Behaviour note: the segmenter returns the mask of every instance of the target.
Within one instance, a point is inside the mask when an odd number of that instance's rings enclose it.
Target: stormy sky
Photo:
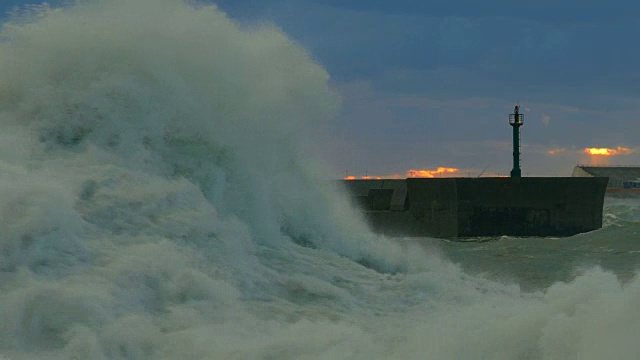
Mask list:
[[[636,165],[640,163],[640,145],[638,124],[640,85],[640,50],[637,39],[640,34],[640,3],[632,1],[562,1],[540,0],[533,2],[497,0],[219,0],[214,2],[231,17],[244,24],[273,23],[308,50],[312,57],[330,72],[332,88],[342,96],[342,106],[337,118],[331,122],[332,139],[320,150],[337,177],[400,174],[412,169],[459,168],[461,176],[476,176],[481,173],[506,175],[511,168],[511,129],[507,116],[518,102],[525,113],[525,124],[522,128],[522,172],[524,176],[552,175],[559,176],[570,175],[574,164],[585,163]],[[616,157],[589,157],[583,150],[588,147],[623,149]],[[26,1],[3,0],[0,8],[2,12]]]

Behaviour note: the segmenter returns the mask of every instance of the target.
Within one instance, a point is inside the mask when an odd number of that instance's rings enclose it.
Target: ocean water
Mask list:
[[[54,8],[43,5],[23,9],[4,21],[0,36],[0,347],[0,359],[637,359],[640,352],[640,243],[640,201],[636,199],[606,199],[604,229],[568,238],[480,238],[457,242],[434,239],[389,239],[370,233],[343,196],[330,185],[322,159],[317,158],[318,134],[339,108],[339,100],[328,85],[329,75],[304,48],[271,24],[239,24],[214,6],[173,0],[95,0]]]

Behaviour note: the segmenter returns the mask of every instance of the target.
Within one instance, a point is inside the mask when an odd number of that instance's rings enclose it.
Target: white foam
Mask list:
[[[64,8],[35,7],[4,24],[0,53],[0,161],[0,352],[10,359],[89,358],[93,359],[258,358],[331,359],[340,358],[594,358],[606,352],[623,358],[639,350],[629,334],[638,333],[638,281],[621,285],[611,274],[595,269],[570,284],[556,284],[544,294],[522,294],[517,286],[507,286],[469,276],[440,255],[437,246],[402,245],[371,234],[328,181],[320,160],[313,156],[315,133],[336,111],[338,100],[328,87],[328,75],[301,46],[271,25],[240,25],[212,6],[171,0],[83,1]]]

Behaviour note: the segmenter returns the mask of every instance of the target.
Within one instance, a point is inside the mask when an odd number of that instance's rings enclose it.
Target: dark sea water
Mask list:
[[[559,281],[568,282],[574,280],[581,273],[596,266],[614,274],[623,282],[630,281],[640,269],[640,198],[606,198],[603,217],[604,227],[599,230],[566,238],[521,238],[503,237],[466,239],[462,241],[442,241],[442,249],[452,261],[460,264],[465,271],[471,274],[486,276],[500,281],[517,283],[524,289],[532,290],[545,288]]]
[[[339,101],[328,85],[329,75],[300,45],[269,24],[238,24],[214,7],[174,0],[95,0],[53,9],[44,5],[19,12],[5,22],[0,33],[0,339],[0,359],[637,359],[640,353],[639,204],[638,200],[607,199],[604,229],[568,238],[486,238],[455,242],[438,239],[388,239],[371,233],[347,201],[329,182],[322,161],[314,156],[319,129],[335,114]]]

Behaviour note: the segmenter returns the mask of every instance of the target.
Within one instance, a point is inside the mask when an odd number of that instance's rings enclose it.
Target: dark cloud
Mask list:
[[[22,0],[3,0],[1,5],[0,6],[0,11],[5,12],[12,9],[13,7],[18,6],[22,6],[26,2]]]
[[[575,1],[541,0],[524,2],[520,1],[504,0],[479,1],[475,0],[398,0],[394,1],[382,0],[310,0],[319,4],[360,11],[376,11],[388,14],[423,14],[436,17],[445,16],[470,17],[508,17],[516,19],[529,19],[534,21],[554,23],[558,25],[571,24],[577,22],[599,22],[603,20],[621,20],[634,18],[640,7],[639,3],[628,1],[611,1],[589,0]]]
[[[523,133],[523,144],[529,148],[523,159],[529,170],[536,173],[555,172],[570,165],[583,146],[640,145],[640,128],[636,127],[640,90],[640,47],[635,46],[640,27],[640,3],[617,1],[540,1],[412,0],[219,0],[214,2],[238,22],[250,24],[266,22],[275,24],[306,49],[331,75],[332,83],[344,98],[343,110],[336,120],[337,149],[341,149],[341,156],[332,156],[341,172],[359,167],[370,172],[396,172],[419,166],[452,166],[483,169],[491,158],[508,172],[510,155],[493,145],[509,143],[510,130],[505,118],[517,101],[529,108]],[[549,157],[545,149],[572,148],[562,157]],[[0,10],[24,1],[10,1],[0,4]]]
[[[576,22],[566,18],[562,26],[541,22],[535,17],[521,17],[469,16],[483,14],[485,5],[479,5],[474,2],[360,1],[277,1],[245,3],[241,7],[228,1],[220,3],[222,7],[247,16],[267,18],[282,27],[286,32],[299,41],[322,63],[337,80],[350,81],[360,79],[388,79],[391,73],[404,73],[414,71],[437,73],[467,73],[465,77],[475,82],[471,83],[455,77],[446,81],[439,79],[411,79],[405,84],[407,91],[427,91],[474,92],[484,82],[508,92],[519,91],[524,84],[535,91],[548,87],[577,87],[596,86],[623,93],[640,89],[635,85],[640,76],[637,68],[640,58],[640,48],[633,45],[640,26],[638,21],[613,21],[605,15],[618,13],[616,2],[609,2],[596,11],[588,10],[596,7],[595,2],[583,2],[578,12],[587,14],[591,11],[590,22]],[[538,2],[526,4],[493,0],[491,8],[501,8],[521,14],[532,8],[554,12],[570,5],[553,2]],[[638,5],[630,4],[625,14]],[[441,10],[434,12],[425,11],[433,7]],[[467,8],[462,12],[453,11],[459,7]]]
[[[345,98],[338,131],[348,140],[351,157],[342,157],[338,167],[353,168],[354,161],[371,172],[377,167],[409,167],[423,159],[430,166],[449,165],[471,168],[492,159],[508,172],[509,150],[505,155],[489,146],[462,146],[487,141],[508,143],[510,134],[505,118],[517,101],[529,108],[522,141],[530,150],[523,156],[528,171],[539,173],[557,172],[566,167],[565,176],[583,147],[630,145],[639,143],[640,132],[635,125],[640,93],[640,47],[634,46],[640,25],[637,15],[640,3],[613,1],[552,1],[522,2],[498,0],[486,1],[431,1],[341,0],[295,1],[275,0],[256,4],[254,10],[239,9],[239,5],[222,5],[242,17],[267,19],[277,24],[309,50],[328,70]],[[574,149],[561,157],[550,157],[545,151],[554,147]]]

